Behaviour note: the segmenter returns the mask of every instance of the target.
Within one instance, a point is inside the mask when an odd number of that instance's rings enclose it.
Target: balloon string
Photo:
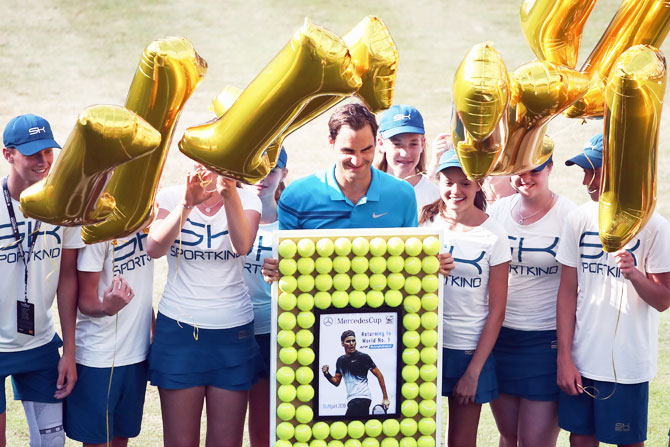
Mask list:
[[[180,230],[178,239],[179,241],[178,245],[177,260],[175,271],[173,278],[174,282],[176,280],[179,269],[180,262],[182,250],[182,236]],[[199,327],[194,322],[193,327],[193,337],[196,342],[199,338]],[[177,307],[180,313],[180,317],[185,316],[192,321],[196,321],[193,317],[178,306]],[[180,212],[180,222],[184,221],[183,220],[183,206]],[[179,327],[183,329],[183,325],[182,327],[181,322],[178,318],[177,323]]]
[[[117,348],[118,322],[118,311],[115,317],[115,323],[114,344],[114,348],[112,364],[110,371],[109,381],[108,385],[106,405],[106,446],[110,447],[110,438],[109,415],[109,403],[110,399],[112,382],[115,365],[115,360]]]
[[[52,263],[52,269],[45,277],[45,281],[47,281],[51,276],[53,274],[60,269],[60,264],[55,261],[51,256],[48,256],[49,261]],[[47,252],[51,253],[50,248],[49,250],[49,245],[46,235],[47,237],[47,232],[46,225],[43,229],[43,241],[45,245]]]

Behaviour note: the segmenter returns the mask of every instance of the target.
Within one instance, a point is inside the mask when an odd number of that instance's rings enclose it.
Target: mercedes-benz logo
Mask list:
[[[333,323],[333,318],[331,317],[325,317],[323,321],[324,326],[331,326]]]

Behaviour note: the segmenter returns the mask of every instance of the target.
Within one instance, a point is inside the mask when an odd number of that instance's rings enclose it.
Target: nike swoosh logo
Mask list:
[[[379,214],[377,214],[373,212],[372,214],[372,218],[375,219],[383,216],[388,214],[388,212],[383,213]]]

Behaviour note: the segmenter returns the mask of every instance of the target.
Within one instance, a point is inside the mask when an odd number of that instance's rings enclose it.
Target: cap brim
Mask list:
[[[40,139],[19,145],[14,147],[21,153],[26,156],[30,156],[35,154],[41,151],[46,149],[53,148],[61,149],[61,147],[55,140],[51,139]]]
[[[588,157],[584,154],[580,154],[566,161],[564,165],[569,166],[576,165],[582,168],[582,169],[591,170],[601,167],[602,163],[602,160],[594,157]]]
[[[411,126],[400,126],[402,127],[397,127],[386,130],[380,132],[380,134],[383,138],[388,139],[399,134],[410,133],[425,135],[425,131],[423,128]]]

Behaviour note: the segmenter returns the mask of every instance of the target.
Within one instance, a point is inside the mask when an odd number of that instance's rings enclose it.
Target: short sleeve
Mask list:
[[[84,247],[85,245],[82,239],[81,232],[81,227],[77,226],[78,227],[64,227],[63,232],[63,249],[78,249]]]
[[[579,242],[577,238],[577,233],[576,229],[578,224],[577,220],[581,214],[574,214],[566,219],[565,225],[561,234],[558,248],[556,256],[556,260],[560,263],[567,266],[575,268],[579,266]]]
[[[88,245],[79,251],[77,262],[77,270],[84,272],[101,272],[103,269],[106,254],[110,246],[110,242],[101,242],[94,244]]]
[[[652,241],[650,241],[650,249],[644,266],[645,272],[654,274],[670,272],[670,258],[667,253],[670,253],[670,223],[659,215],[655,215],[656,220],[656,224],[653,232]]]
[[[376,368],[377,366],[369,355],[365,354],[366,358],[366,366],[368,370],[371,370]]]
[[[410,186],[411,189],[409,190],[411,193],[410,197],[407,199],[408,203],[407,215],[405,220],[404,227],[418,227],[418,214],[416,196],[412,187]]]
[[[511,251],[509,243],[509,239],[507,233],[503,230],[501,226],[494,226],[493,228],[489,222],[489,228],[493,230],[492,232],[495,238],[492,245],[489,263],[490,266],[494,266],[511,261]],[[488,219],[492,221],[492,218]]]
[[[237,188],[238,193],[244,210],[250,210],[257,211],[260,215],[262,208],[262,203],[259,197],[247,190],[241,188]]]
[[[343,375],[342,367],[341,362],[342,364],[341,359],[342,361],[341,357],[337,359],[336,365],[336,369],[335,373],[338,374]]]
[[[282,194],[278,203],[278,226],[279,230],[287,230],[300,229],[296,211],[290,206],[290,185]]]
[[[172,211],[177,205],[179,201],[179,197],[178,190],[182,188],[179,187],[173,187],[160,190],[157,195],[156,202],[160,208],[168,211]]]

